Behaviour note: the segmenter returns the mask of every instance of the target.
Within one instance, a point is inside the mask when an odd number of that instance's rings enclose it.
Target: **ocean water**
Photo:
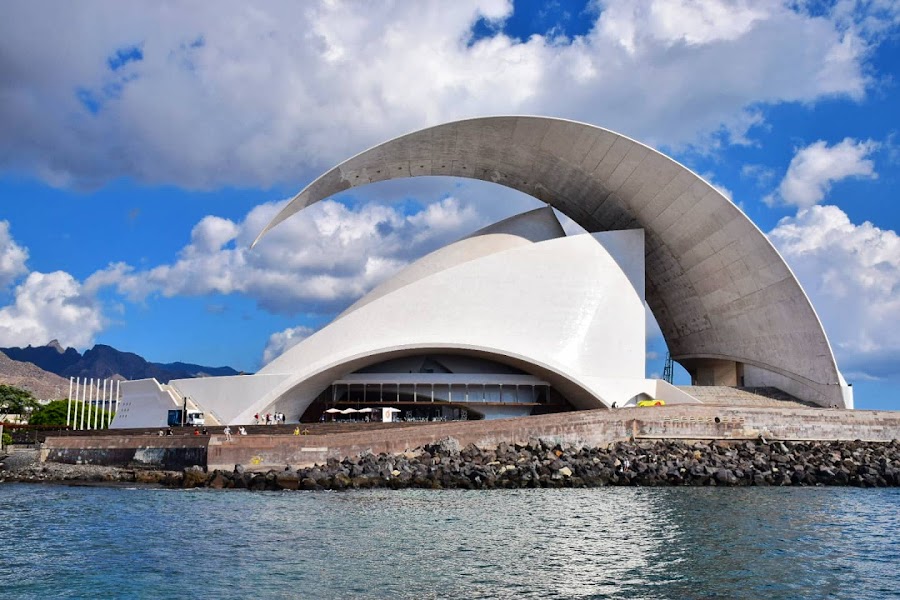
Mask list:
[[[843,598],[859,600],[900,597],[900,491],[839,488],[609,488],[578,490],[271,492],[142,489],[0,484],[0,598],[632,598]]]

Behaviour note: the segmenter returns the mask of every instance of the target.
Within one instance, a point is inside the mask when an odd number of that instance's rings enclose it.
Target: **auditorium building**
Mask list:
[[[365,295],[327,325],[252,375],[175,380],[163,385],[151,379],[123,383],[121,404],[112,427],[152,427],[164,425],[167,410],[185,406],[205,412],[208,424],[250,424],[259,415],[283,413],[289,423],[327,418],[486,419],[596,408],[633,407],[641,400],[660,399],[669,404],[711,402],[707,389],[768,389],[795,403],[827,407],[853,408],[852,388],[843,379],[822,326],[806,294],[774,246],[737,206],[702,178],[670,158],[625,136],[591,125],[551,118],[512,116],[464,120],[417,131],[369,149],[326,172],[293,198],[256,239],[263,244],[268,231],[303,208],[350,188],[389,179],[439,175],[474,178],[513,188],[544,202],[547,206],[505,219],[423,257]],[[645,375],[645,302],[658,322],[672,358],[689,372],[693,386],[680,388]],[[567,236],[552,209],[569,216],[588,233]]]

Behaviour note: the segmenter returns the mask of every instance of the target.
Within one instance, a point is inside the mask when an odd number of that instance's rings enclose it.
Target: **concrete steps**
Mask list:
[[[720,386],[676,386],[681,390],[693,396],[703,404],[721,406],[772,407],[816,407],[816,405],[802,401],[777,388],[771,387],[742,387]]]

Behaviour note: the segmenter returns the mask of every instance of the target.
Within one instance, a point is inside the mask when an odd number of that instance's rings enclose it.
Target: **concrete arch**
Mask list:
[[[347,374],[388,359],[432,353],[452,353],[489,360],[508,365],[545,380],[572,402],[575,408],[582,410],[608,408],[612,402],[592,391],[590,382],[581,381],[576,375],[544,363],[534,357],[511,353],[508,349],[499,347],[426,344],[415,344],[404,347],[379,347],[351,356],[341,357],[333,363],[310,372],[290,376],[231,419],[234,423],[250,423],[254,414],[275,411],[285,412],[293,417],[305,411],[316,397],[337,379]],[[634,382],[638,389],[635,394],[639,393],[639,382]]]
[[[590,232],[643,228],[646,241],[646,299],[659,324],[673,357],[687,367],[699,368],[716,359],[751,365],[773,375],[791,394],[820,405],[853,405],[822,326],[808,298],[793,273],[763,233],[736,206],[702,178],[670,158],[632,139],[596,126],[554,118],[513,116],[468,119],[416,131],[373,147],[329,170],[296,195],[260,234],[257,243],[267,231],[301,209],[344,190],[382,180],[435,175],[467,177],[492,182],[522,191],[557,208]]]

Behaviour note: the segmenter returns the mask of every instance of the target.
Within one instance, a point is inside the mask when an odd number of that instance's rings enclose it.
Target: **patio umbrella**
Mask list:
[[[384,407],[383,406],[382,411],[389,412],[401,412],[401,410],[399,409],[394,408],[390,407]]]
[[[373,412],[373,409],[368,407],[365,408],[357,410],[359,411],[357,412],[364,413],[369,413]]]
[[[331,408],[324,411],[327,413],[333,414],[337,413],[341,413],[341,410],[336,408]]]
[[[360,412],[356,409],[352,408],[348,408],[341,411],[338,411],[342,414],[348,414]]]

